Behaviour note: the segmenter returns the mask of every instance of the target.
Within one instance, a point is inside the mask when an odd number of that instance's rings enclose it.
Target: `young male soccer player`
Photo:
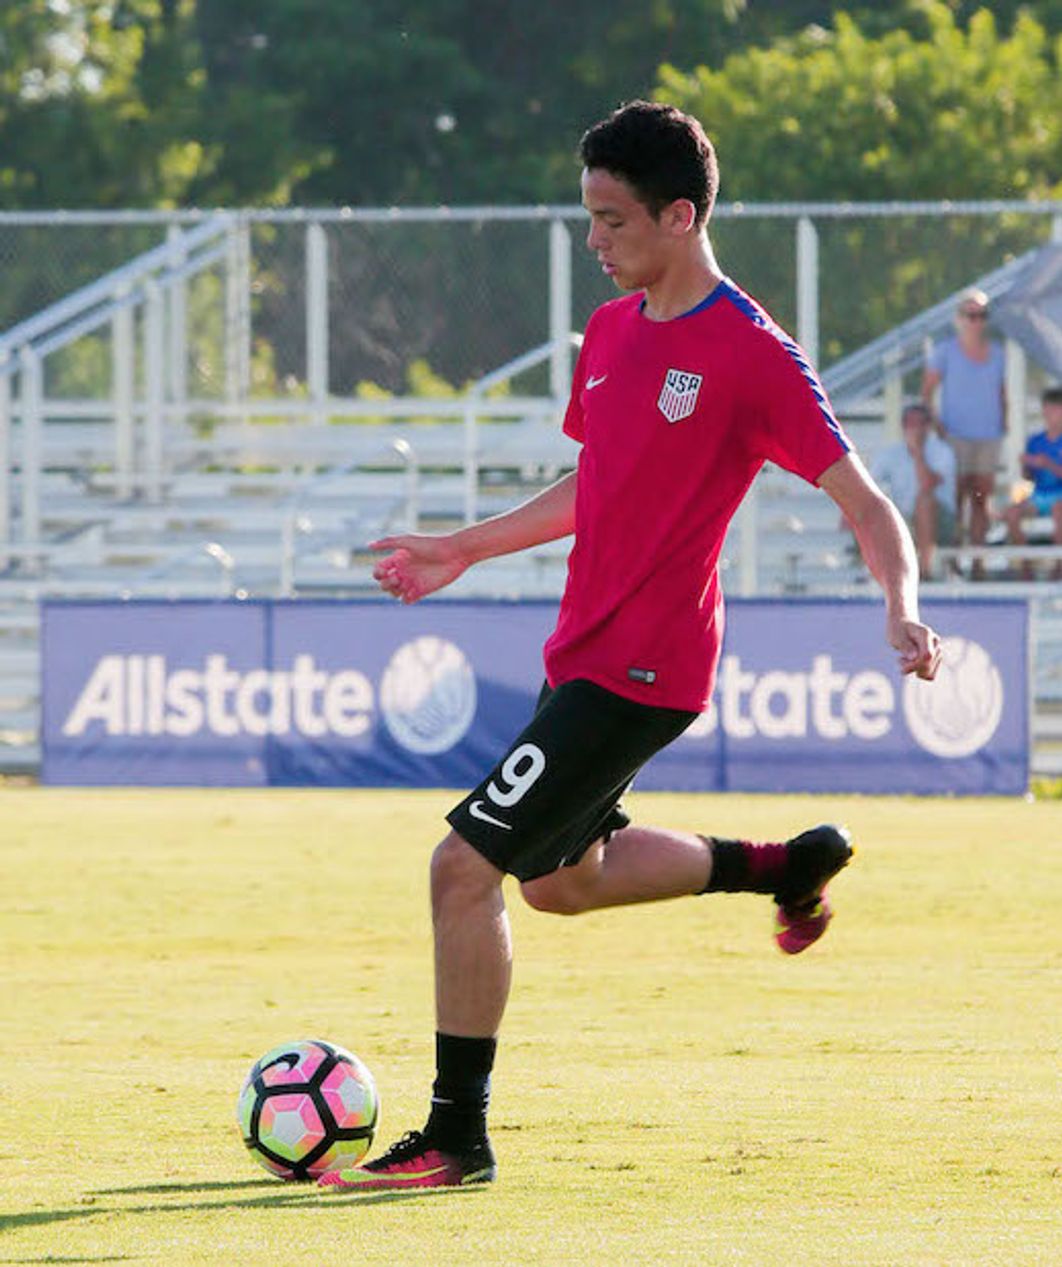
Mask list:
[[[670,107],[634,101],[591,129],[582,139],[582,194],[590,219],[588,246],[626,295],[593,313],[576,368],[564,429],[583,445],[577,470],[512,512],[445,536],[406,535],[382,539],[375,575],[384,590],[409,603],[441,588],[476,561],[575,533],[558,624],[545,649],[546,684],[534,717],[490,775],[447,817],[452,829],[435,851],[431,866],[437,1021],[437,1073],[428,1123],[362,1167],[323,1176],[321,1184],[338,1190],[451,1186],[493,1180],[496,1166],[486,1127],[490,1072],[511,978],[511,946],[501,883],[506,872],[519,878],[524,899],[540,910],[571,914],[609,906],[718,891],[771,894],[777,907],[777,942],[789,954],[803,950],[824,932],[830,915],[823,887],[851,856],[846,832],[833,827],[812,828],[786,843],[761,844],[631,825],[618,800],[646,759],[681,733],[709,701],[724,619],[717,564],[727,525],[764,460],[770,459],[827,490],[845,513],[886,599],[886,633],[904,672],[932,678],[939,662],[939,639],[918,620],[915,553],[904,522],[855,457],[803,352],[752,299],[719,272],[705,229],[718,184],[714,152],[699,123]]]

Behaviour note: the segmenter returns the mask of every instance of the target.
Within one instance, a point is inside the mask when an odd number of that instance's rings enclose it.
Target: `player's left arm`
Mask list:
[[[939,666],[941,654],[939,635],[919,619],[918,596],[918,565],[913,543],[903,519],[893,504],[876,485],[857,456],[850,452],[837,460],[820,475],[818,483],[834,500],[851,526],[866,564],[883,590],[886,604],[888,642],[899,652],[901,671],[932,680]]]

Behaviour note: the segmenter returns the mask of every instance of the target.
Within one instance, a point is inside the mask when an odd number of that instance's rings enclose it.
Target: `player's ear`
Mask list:
[[[676,236],[681,236],[692,231],[696,224],[696,208],[690,199],[677,199],[666,207],[662,214],[662,218],[668,230]]]

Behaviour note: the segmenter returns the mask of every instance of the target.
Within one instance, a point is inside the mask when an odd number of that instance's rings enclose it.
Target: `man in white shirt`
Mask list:
[[[872,464],[872,474],[909,523],[915,541],[922,578],[932,575],[934,549],[938,543],[949,543],[954,539],[956,502],[956,459],[952,448],[933,431],[929,411],[924,404],[911,404],[903,411],[903,440],[882,450]]]

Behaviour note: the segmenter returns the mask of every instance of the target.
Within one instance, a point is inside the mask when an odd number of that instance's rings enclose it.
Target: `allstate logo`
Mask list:
[[[397,743],[413,752],[429,754],[442,752],[454,746],[468,730],[476,711],[476,684],[473,670],[465,655],[455,644],[435,636],[422,636],[400,647],[387,665],[380,684],[379,703],[388,730]]]
[[[930,682],[908,677],[903,692],[903,709],[908,728],[918,744],[933,755],[949,758],[965,757],[979,750],[992,738],[1000,722],[1005,699],[1001,676],[987,651],[976,642],[957,636],[944,639],[942,663],[935,680]]]

